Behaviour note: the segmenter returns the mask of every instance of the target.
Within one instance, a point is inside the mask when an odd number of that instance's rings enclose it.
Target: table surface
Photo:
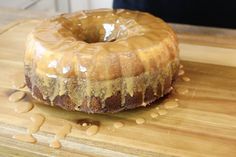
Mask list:
[[[69,113],[59,109],[51,108],[41,105],[37,105],[29,114],[41,112],[47,116],[45,124],[40,128],[40,132],[36,135],[39,142],[35,145],[17,142],[8,135],[9,133],[24,132],[23,128],[26,126],[29,119],[28,114],[16,115],[12,110],[15,104],[10,104],[7,100],[7,94],[10,87],[9,76],[19,70],[23,70],[22,58],[26,34],[33,28],[35,22],[16,22],[16,20],[22,20],[34,18],[39,18],[51,16],[43,13],[33,13],[27,11],[0,9],[0,17],[0,67],[4,67],[0,77],[0,104],[1,108],[0,119],[6,125],[0,125],[0,132],[8,136],[0,136],[0,152],[5,151],[5,154],[11,153],[20,154],[20,152],[27,152],[29,157],[34,152],[48,154],[64,153],[66,155],[75,156],[77,152],[91,156],[102,153],[109,157],[113,152],[113,156],[117,155],[138,154],[141,156],[150,156],[158,152],[162,154],[181,156],[181,155],[192,156],[202,155],[223,156],[234,156],[236,148],[236,130],[235,115],[236,90],[235,81],[236,75],[235,71],[236,64],[235,60],[236,56],[236,34],[235,30],[183,25],[175,24],[171,24],[178,34],[180,42],[181,58],[187,61],[182,61],[186,75],[192,79],[189,84],[179,78],[176,83],[176,88],[188,88],[189,92],[187,95],[179,94],[180,106],[175,110],[171,111],[166,117],[160,118],[157,121],[150,119],[148,115],[156,109],[154,108],[147,108],[131,112],[125,112],[114,115],[89,115],[85,114]],[[62,126],[62,120],[66,117],[73,119],[88,117],[99,120],[103,124],[99,132],[96,136],[90,137],[86,136],[83,130],[78,129],[73,122],[72,132],[63,142],[63,149],[52,151],[48,146],[48,139],[52,139],[53,135],[58,127]],[[123,120],[127,126],[113,133],[105,128],[112,126],[114,120]],[[147,123],[142,127],[134,124],[133,120],[137,115],[145,116]],[[139,137],[140,133],[146,133]],[[149,147],[142,147],[145,145]]]

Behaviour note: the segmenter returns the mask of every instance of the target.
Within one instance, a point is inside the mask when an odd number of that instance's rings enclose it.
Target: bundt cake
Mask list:
[[[179,67],[178,45],[176,36],[173,30],[162,20],[147,13],[120,9],[116,10],[106,9],[100,9],[98,10],[84,11],[68,14],[64,14],[48,19],[42,21],[29,35],[27,39],[24,63],[26,82],[34,98],[46,104],[54,106],[59,106],[64,109],[74,111],[83,111],[89,113],[117,112],[123,110],[132,109],[141,106],[145,106],[156,100],[171,91],[173,81],[177,75]]]

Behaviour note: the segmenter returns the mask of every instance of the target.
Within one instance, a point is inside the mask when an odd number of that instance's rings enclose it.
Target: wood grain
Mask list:
[[[226,48],[236,48],[236,30],[234,29],[218,28],[202,26],[196,26],[184,24],[170,24],[174,29],[177,33],[180,40],[182,42],[188,43],[196,45],[203,45]]]
[[[197,43],[191,44],[186,42],[180,44],[181,56],[182,61],[186,75],[192,80],[189,82],[185,82],[179,77],[175,84],[175,91],[170,95],[149,107],[113,114],[89,115],[84,113],[74,112],[67,112],[58,108],[54,108],[35,103],[35,107],[31,112],[23,114],[18,114],[13,111],[16,104],[8,102],[8,96],[14,91],[11,87],[9,79],[12,74],[23,70],[23,61],[24,45],[26,36],[37,23],[37,21],[22,21],[0,34],[0,65],[1,69],[0,84],[0,154],[16,156],[55,156],[89,156],[220,156],[234,157],[236,152],[236,64],[234,61],[236,57],[236,51],[232,48],[209,46]],[[45,122],[38,133],[34,134],[38,142],[35,144],[30,144],[17,141],[11,138],[12,135],[20,133],[26,133],[26,128],[30,122],[29,116],[34,113],[40,113],[46,116]],[[58,150],[53,149],[48,146],[57,131],[66,122],[72,124],[72,132],[62,142],[62,148]],[[84,128],[79,126],[76,121],[84,118],[88,118],[102,122],[98,133],[94,136],[87,136]],[[152,119],[150,114],[156,111],[155,106],[162,106],[165,101],[174,99],[179,98],[179,107],[175,109],[169,110],[167,115]],[[117,129],[113,128],[113,122],[120,121],[124,123],[124,127]],[[144,118],[147,122],[142,125],[137,125],[135,119],[140,117]],[[190,90],[187,94],[182,94],[178,92],[181,88]]]

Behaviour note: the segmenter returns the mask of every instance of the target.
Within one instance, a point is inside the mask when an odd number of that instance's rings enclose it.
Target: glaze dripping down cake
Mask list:
[[[147,13],[127,10],[121,10],[99,9],[101,10],[84,11],[68,14],[59,15],[50,19],[44,20],[28,35],[24,62],[25,64],[25,75],[27,84],[34,98],[46,104],[54,106],[59,106],[64,109],[74,111],[81,111],[89,113],[119,112],[120,111],[147,105],[165,95],[171,90],[173,82],[177,75],[179,67],[179,59],[177,38],[173,30],[162,20]]]

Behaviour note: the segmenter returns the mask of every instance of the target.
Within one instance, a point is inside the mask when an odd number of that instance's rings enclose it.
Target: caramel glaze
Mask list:
[[[58,139],[54,139],[49,145],[51,147],[55,149],[57,149],[61,148],[61,144],[59,140]]]
[[[98,97],[103,109],[105,106],[105,100],[119,92],[121,96],[121,101],[120,105],[124,107],[127,95],[133,97],[134,93],[141,92],[144,104],[145,91],[150,87],[158,98],[165,94],[164,85],[168,77],[171,83],[178,69],[179,65],[178,45],[175,33],[164,21],[147,13],[135,11],[121,10],[122,9],[114,10],[104,10],[84,11],[71,14],[65,14],[49,19],[43,21],[28,37],[25,55],[25,74],[28,80],[27,84],[30,88],[34,98],[42,100],[48,104],[55,105],[55,99],[59,96],[68,95],[74,105],[72,110],[81,110],[80,107],[85,102],[89,109],[93,97]],[[159,96],[158,94],[158,87],[162,88]],[[39,91],[40,95],[35,94],[34,90]],[[92,110],[87,111],[88,112],[97,112]]]
[[[20,141],[31,143],[35,143],[38,141],[30,134],[17,134],[19,135],[14,135],[12,138],[16,139]]]
[[[56,139],[63,139],[67,136],[66,135],[70,133],[71,131],[72,126],[70,124],[67,124],[63,125],[63,126],[60,130],[59,129],[55,136]]]

